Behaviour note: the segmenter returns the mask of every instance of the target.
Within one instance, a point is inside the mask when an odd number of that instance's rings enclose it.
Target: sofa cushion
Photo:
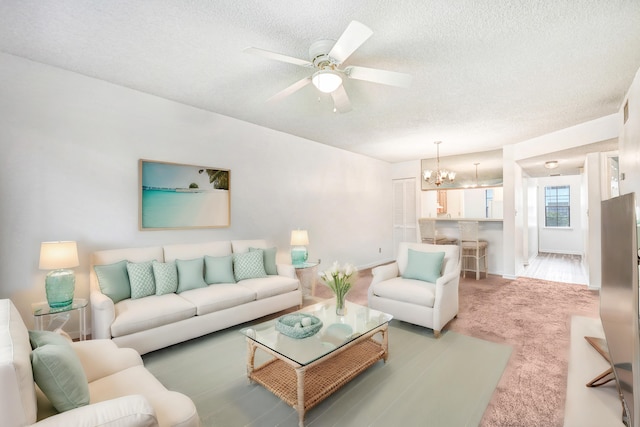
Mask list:
[[[435,284],[419,280],[407,279],[401,277],[397,277],[392,279],[380,282],[372,285],[372,292],[376,296],[393,300],[420,305],[427,307],[433,307],[435,299]]]
[[[191,259],[200,257],[204,257],[204,255],[215,256],[223,256],[232,254],[230,241],[215,241],[213,242],[186,244],[177,244],[164,246],[164,262],[174,261],[178,259]]]
[[[276,261],[277,248],[275,247],[263,249],[250,247],[249,251],[263,250],[263,259],[265,271],[268,275],[278,275]]]
[[[234,273],[236,281],[239,281],[247,279],[267,277],[264,267],[264,256],[262,250],[256,250],[256,251],[237,254],[233,254]]]
[[[178,276],[175,262],[159,263],[161,262],[153,261],[152,266],[156,287],[156,295],[162,295],[170,293],[174,293],[177,291],[178,283]]]
[[[128,273],[127,270],[127,259],[110,264],[102,265],[95,265],[94,268],[98,281],[101,292],[111,298],[115,303],[131,297],[131,293]]]
[[[217,284],[215,285],[210,285],[205,288],[194,289],[181,293],[180,296],[193,304],[196,308],[196,315],[204,315],[213,312],[233,307],[256,300],[256,293],[250,289],[234,284]]]
[[[129,278],[131,293],[131,298],[134,299],[145,297],[156,293],[156,287],[152,265],[152,261],[148,261],[144,262],[136,263],[127,262],[127,271]]]
[[[236,283],[233,270],[233,256],[231,255],[216,257],[205,255],[204,259],[205,265],[205,282],[208,284],[231,283]]]
[[[114,321],[111,325],[111,336],[116,337],[130,334],[183,320],[194,316],[196,311],[195,306],[178,295],[173,293],[159,296],[155,295],[139,299],[129,299],[121,301],[115,305],[116,316]]]
[[[204,280],[204,260],[202,257],[188,260],[176,259],[176,263],[178,274],[178,285],[177,292],[180,293],[187,290],[199,288],[207,286],[206,282]]]
[[[424,252],[416,251],[412,249],[408,249],[408,257],[407,266],[402,276],[403,277],[409,279],[415,279],[433,283],[441,276],[442,265],[445,254],[444,252]]]
[[[254,292],[258,300],[290,292],[299,288],[299,280],[282,276],[268,276],[261,278],[247,279],[238,283],[237,286],[242,286]]]
[[[36,383],[47,397],[57,411],[62,412],[89,404],[90,399],[87,379],[79,359],[67,341],[63,344],[46,344],[38,347],[31,352],[31,359],[34,379]]]

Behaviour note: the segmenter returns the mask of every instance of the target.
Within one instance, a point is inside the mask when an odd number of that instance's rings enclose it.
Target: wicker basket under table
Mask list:
[[[358,375],[381,359],[386,362],[388,355],[388,325],[386,323],[315,361],[307,365],[302,366],[286,358],[267,347],[248,338],[248,358],[247,369],[249,378],[265,387],[288,404],[297,410],[299,417],[299,426],[302,427],[305,413]],[[258,367],[254,367],[255,352],[259,348],[275,357]],[[382,341],[371,338],[378,333],[382,333]]]

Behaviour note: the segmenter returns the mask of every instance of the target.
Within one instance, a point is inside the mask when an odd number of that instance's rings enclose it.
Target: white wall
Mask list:
[[[286,134],[5,54],[0,54],[0,136],[2,154],[0,161],[0,298],[12,298],[26,322],[30,321],[30,303],[44,300],[44,271],[38,271],[39,244],[45,240],[74,240],[78,242],[80,265],[77,269],[76,297],[88,297],[89,253],[102,249],[227,239],[266,238],[279,247],[279,258],[288,258],[290,231],[297,227],[309,230],[311,260],[321,258],[325,267],[334,260],[348,261],[362,267],[376,264],[392,257],[391,208],[391,177],[390,164]],[[138,231],[138,162],[140,158],[231,169],[231,224],[230,228],[162,231]]]
[[[582,178],[579,174],[569,176],[547,177],[538,178],[538,201],[539,235],[539,252],[581,255],[584,250],[581,209],[581,192]],[[545,227],[545,211],[544,188],[548,186],[563,186],[570,185],[570,227],[564,228]]]
[[[618,124],[620,129],[619,148],[620,174],[624,174],[624,178],[620,182],[620,194],[636,193],[636,203],[640,205],[640,70],[638,70],[634,80],[621,107],[620,111]],[[623,111],[625,102],[628,102],[628,113],[629,117],[626,123],[623,122]]]

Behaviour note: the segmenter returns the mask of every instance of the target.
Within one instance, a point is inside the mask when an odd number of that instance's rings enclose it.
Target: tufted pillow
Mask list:
[[[205,287],[208,285],[204,280],[204,258],[197,258],[189,260],[184,260],[176,259],[176,263],[178,274],[178,285],[177,292],[180,293],[188,290]]]
[[[175,293],[178,287],[178,275],[175,262],[161,263],[157,261],[153,261],[152,266],[156,287],[156,295],[161,295]]]
[[[136,299],[156,294],[156,287],[151,260],[146,262],[135,263],[127,262],[127,270],[129,278],[131,291],[131,298]]]
[[[112,264],[102,265],[95,265],[94,268],[99,284],[102,293],[106,295],[116,303],[120,301],[131,297],[131,292],[126,259]]]
[[[270,248],[266,249],[261,249],[249,247],[249,251],[253,251],[262,250],[264,255],[264,266],[265,272],[269,275],[276,275],[278,274],[277,270],[276,259],[277,248],[275,247]]]
[[[433,283],[441,276],[441,271],[445,252],[424,252],[416,251],[412,249],[408,249],[408,260],[406,269],[402,277],[408,279],[415,279]]]
[[[205,267],[205,282],[208,284],[231,283],[236,283],[233,270],[233,256],[231,255],[217,257],[207,256],[204,257]]]
[[[69,343],[63,344],[46,344],[38,347],[31,352],[31,360],[34,379],[36,383],[58,412],[62,412],[83,406],[88,405],[90,400],[88,382],[79,359]]]
[[[234,273],[236,281],[247,279],[267,277],[267,276],[264,266],[264,259],[263,250],[260,249],[244,253],[234,254],[233,257]]]

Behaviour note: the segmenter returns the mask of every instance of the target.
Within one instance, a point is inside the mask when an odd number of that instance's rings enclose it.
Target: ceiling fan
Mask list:
[[[352,110],[351,103],[342,83],[344,78],[360,80],[406,88],[410,86],[412,77],[407,74],[392,71],[356,66],[339,67],[373,34],[371,29],[357,21],[352,21],[337,41],[329,40],[320,40],[313,43],[309,49],[310,60],[301,59],[253,47],[245,48],[244,52],[313,69],[313,74],[298,81],[269,98],[267,102],[280,100],[292,94],[310,83],[323,93],[330,93],[334,103],[334,111],[342,113]]]

